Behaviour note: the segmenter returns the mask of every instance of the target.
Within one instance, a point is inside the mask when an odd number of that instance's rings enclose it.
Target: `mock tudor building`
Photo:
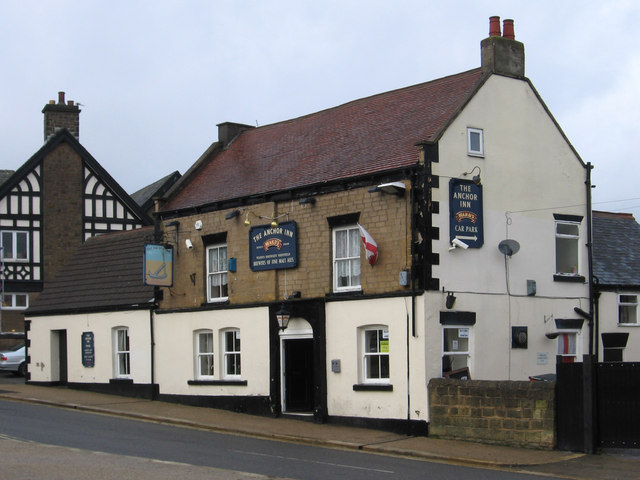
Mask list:
[[[79,245],[90,237],[113,231],[128,230],[151,224],[152,220],[130,197],[79,142],[79,106],[72,101],[65,101],[65,92],[59,92],[58,102],[51,101],[43,108],[44,120],[44,145],[16,171],[3,176],[0,186],[0,245],[2,249],[0,273],[3,285],[0,332],[24,333],[24,312],[42,289],[45,282],[52,280],[62,265],[66,263]]]
[[[31,354],[31,382],[55,382],[49,370],[32,366],[51,357],[46,344],[53,330],[65,330],[78,345],[69,357],[69,383],[88,388],[141,388],[150,381],[159,399],[254,413],[310,416],[316,419],[425,432],[429,421],[427,384],[433,377],[516,380],[554,371],[557,357],[572,362],[593,349],[590,290],[590,165],[583,163],[524,72],[524,45],[514,39],[513,21],[490,18],[490,36],[481,42],[481,67],[439,79],[357,100],[295,119],[256,128],[228,122],[220,124],[218,138],[170,190],[157,216],[159,230],[147,247],[163,253],[141,268],[146,284],[155,285],[158,308],[151,311],[147,333],[120,343],[117,331],[135,328],[125,317],[105,319],[85,309],[62,311],[34,306],[29,336],[40,348]],[[88,332],[111,356],[92,366],[80,366],[79,339]],[[129,369],[120,371],[118,358],[130,352]]]

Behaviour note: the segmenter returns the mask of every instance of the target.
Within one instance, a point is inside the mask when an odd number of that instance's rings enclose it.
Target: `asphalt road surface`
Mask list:
[[[480,469],[357,452],[213,433],[209,431],[177,427],[12,401],[0,401],[0,470],[6,479],[85,479],[130,478],[135,480],[173,478],[191,478],[233,479],[264,478],[314,480],[344,479],[355,480],[437,479],[442,480],[524,479],[540,477],[504,471]]]

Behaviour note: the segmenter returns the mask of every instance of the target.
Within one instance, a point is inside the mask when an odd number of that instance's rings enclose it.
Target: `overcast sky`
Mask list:
[[[442,1],[438,0],[310,0],[184,1],[0,0],[0,86],[0,169],[17,169],[43,145],[43,106],[50,100],[57,100],[57,91],[66,91],[66,98],[81,103],[80,142],[129,194],[176,170],[184,173],[217,138],[217,123],[228,121],[262,126],[340,105],[345,102],[472,69],[480,65],[480,41],[488,36],[490,15],[514,19],[516,38],[525,44],[526,73],[584,161],[593,163],[594,209],[632,213],[640,221],[640,164],[632,146],[640,137],[640,2],[633,0]]]

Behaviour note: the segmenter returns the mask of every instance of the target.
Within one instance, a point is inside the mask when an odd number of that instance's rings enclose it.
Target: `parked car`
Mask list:
[[[26,376],[27,370],[25,351],[25,343],[21,343],[1,352],[0,353],[0,371],[12,371],[15,375]]]

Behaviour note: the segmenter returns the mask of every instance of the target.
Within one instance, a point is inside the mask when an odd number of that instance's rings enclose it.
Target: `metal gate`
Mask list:
[[[556,391],[557,437],[558,448],[562,450],[585,451],[594,439],[595,445],[601,448],[640,448],[640,363],[633,362],[603,362],[595,365],[593,372],[593,421],[585,415],[585,408],[589,408],[590,395],[589,376],[584,363],[559,363],[556,367],[557,376]]]

